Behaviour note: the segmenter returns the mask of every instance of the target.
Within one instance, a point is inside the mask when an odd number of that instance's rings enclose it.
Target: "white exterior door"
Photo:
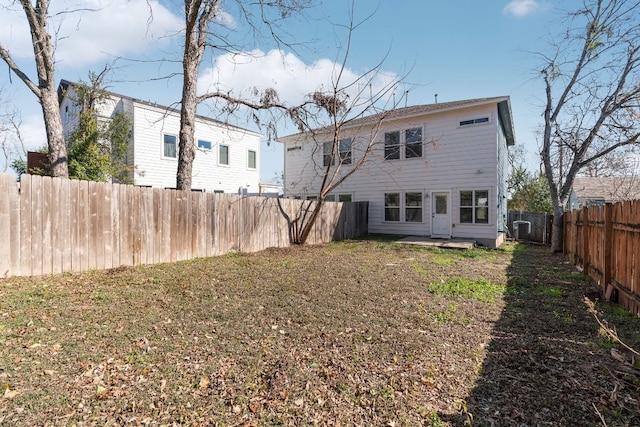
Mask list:
[[[450,238],[451,236],[450,206],[449,201],[449,192],[438,192],[436,193],[432,193],[432,214],[431,233],[431,237],[438,238]]]

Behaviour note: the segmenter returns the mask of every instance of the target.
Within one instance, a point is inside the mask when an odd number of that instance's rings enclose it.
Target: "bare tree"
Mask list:
[[[12,105],[9,101],[4,91],[0,87],[0,105],[3,105],[3,109],[0,113],[0,152],[2,167],[1,172],[7,172],[12,163],[16,161],[26,163],[26,158],[27,152],[25,142],[20,130],[21,123],[18,111],[10,107]]]
[[[347,38],[342,58],[336,66],[330,86],[324,90],[320,89],[309,96],[309,101],[305,106],[304,120],[298,115],[298,124],[306,140],[310,139],[314,150],[322,152],[323,163],[309,166],[317,170],[320,184],[314,200],[303,205],[297,217],[289,220],[296,223],[295,232],[292,237],[293,243],[302,244],[306,242],[323,207],[328,195],[361,169],[371,159],[375,145],[379,140],[379,131],[384,121],[402,101],[402,97],[396,99],[394,95],[403,83],[405,76],[395,76],[384,75],[381,68],[385,58],[372,68],[353,79],[346,76],[347,64],[350,52],[352,37],[358,26],[367,20],[355,24],[351,13],[350,22],[347,28]],[[316,156],[310,156],[313,163]]]
[[[183,58],[183,84],[179,138],[179,151],[176,188],[183,190],[191,189],[192,167],[195,156],[195,118],[198,104],[216,97],[226,102],[229,112],[240,105],[256,110],[264,110],[274,108],[289,109],[278,102],[277,93],[271,89],[266,90],[261,95],[259,101],[244,100],[225,92],[216,91],[198,95],[197,90],[198,75],[205,52],[209,49],[213,51],[238,53],[242,50],[230,42],[212,27],[225,27],[222,18],[221,0],[185,0],[184,7],[186,25]],[[269,33],[278,43],[283,42],[277,30],[277,21],[305,8],[309,4],[309,0],[280,0],[276,2],[265,0],[259,0],[254,4],[236,0],[240,16],[254,30],[260,25],[266,26]],[[255,15],[251,12],[250,8],[255,8]]]
[[[4,45],[0,42],[0,56],[9,67],[35,95],[38,99],[42,109],[47,138],[49,160],[53,176],[68,177],[67,154],[61,117],[59,108],[57,90],[55,78],[55,67],[53,55],[54,50],[48,29],[49,9],[49,0],[37,0],[34,5],[32,0],[21,0],[18,2],[24,12],[31,32],[36,70],[38,78],[37,84],[31,80],[25,71],[20,68]]]
[[[562,40],[555,46],[551,55],[542,55],[544,65],[541,71],[546,95],[541,155],[554,207],[552,251],[562,251],[562,228],[564,207],[567,202],[575,176],[588,165],[621,148],[638,144],[640,136],[638,121],[640,105],[640,27],[637,20],[640,15],[640,0],[585,0],[582,8],[568,15],[568,28]]]

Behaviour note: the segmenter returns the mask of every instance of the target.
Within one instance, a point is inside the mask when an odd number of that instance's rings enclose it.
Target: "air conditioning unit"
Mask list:
[[[523,221],[519,220],[513,222],[514,234],[515,239],[520,241],[529,240],[530,235],[531,231],[531,221]]]

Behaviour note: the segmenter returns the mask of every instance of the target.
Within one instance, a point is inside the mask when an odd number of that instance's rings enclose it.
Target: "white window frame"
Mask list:
[[[425,158],[424,147],[424,126],[412,126],[399,130],[389,131],[384,133],[384,160],[386,161],[401,160]],[[415,133],[420,135],[420,141],[407,141],[411,139],[410,134]],[[397,135],[398,143],[394,143],[390,139],[390,135]],[[387,152],[389,149],[390,153]]]
[[[213,147],[213,143],[211,141],[203,139],[198,139],[196,143],[196,144],[198,148],[199,149],[207,151],[211,151]],[[209,147],[201,146],[201,143],[205,143],[209,145],[207,146]]]
[[[477,126],[481,125],[485,125],[491,123],[491,117],[492,116],[488,115],[487,116],[483,116],[467,119],[459,120],[458,125],[458,127]]]
[[[425,201],[425,197],[422,191],[395,191],[384,193],[384,203],[383,222],[396,223],[419,224],[424,223],[424,217],[425,209],[424,205]],[[408,195],[417,195],[420,197],[420,205],[412,205],[408,203],[407,198]],[[398,205],[387,205],[387,195],[398,195]],[[387,219],[387,209],[398,210],[398,220]],[[407,218],[413,218],[415,215],[408,215],[408,212],[413,210],[421,212],[418,214],[419,220],[410,220]]]
[[[490,212],[489,208],[491,204],[490,201],[490,191],[487,189],[477,189],[473,190],[459,190],[459,220],[461,224],[465,224],[490,225]],[[471,205],[467,204],[463,205],[463,200],[462,193],[471,193]],[[463,209],[467,210],[471,210],[471,221],[463,221]],[[481,222],[477,220],[479,210],[486,211],[486,221]],[[476,193],[486,193],[486,200],[485,204],[478,204],[479,200]]]
[[[351,202],[353,200],[353,196],[352,193],[333,193],[335,194],[330,194],[325,197],[325,201],[330,202],[336,202],[336,201],[340,202],[344,202],[346,201],[340,199],[348,198],[350,199],[345,202]]]
[[[258,161],[257,156],[257,150],[248,149],[247,152],[247,169],[252,170],[256,170]],[[251,153],[253,153],[253,156],[254,166],[252,167],[250,162],[251,158]]]
[[[229,167],[230,165],[230,146],[227,144],[218,144],[218,165],[220,166]],[[222,157],[221,153],[223,148],[226,148],[226,163],[222,163]]]
[[[163,133],[162,142],[163,140],[162,147],[162,157],[166,159],[172,159],[177,160],[179,147],[178,146],[178,139],[177,135],[170,134],[166,133]],[[166,138],[168,137],[173,138],[174,142],[173,141],[174,151],[174,155],[172,156],[166,154],[166,144],[167,146]]]
[[[330,160],[331,160],[331,166],[336,165],[336,157],[337,157],[340,165],[348,165],[352,164],[353,154],[353,138],[343,138],[338,141],[338,149],[335,157],[333,155],[333,141],[324,142],[322,143],[323,167],[327,167]],[[348,149],[343,149],[348,147]]]

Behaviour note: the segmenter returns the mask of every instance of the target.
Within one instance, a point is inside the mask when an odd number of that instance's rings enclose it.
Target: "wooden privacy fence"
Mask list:
[[[39,275],[178,261],[194,258],[220,255],[234,251],[253,252],[272,247],[285,247],[291,245],[291,232],[296,225],[292,221],[311,206],[307,201],[159,189],[27,175],[23,175],[19,183],[10,175],[0,173],[0,277]],[[307,242],[311,244],[356,237],[368,233],[368,202],[324,204]]]
[[[584,273],[594,278],[597,282],[607,299],[619,302],[633,314],[640,314],[640,199],[601,206],[593,206],[564,213],[564,251],[573,263],[583,268]]]

